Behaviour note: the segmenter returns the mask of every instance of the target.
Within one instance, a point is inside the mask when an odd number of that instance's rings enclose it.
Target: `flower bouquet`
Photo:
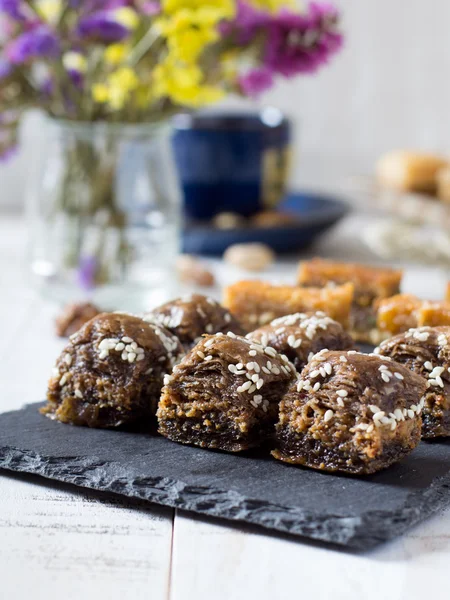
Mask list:
[[[41,221],[41,234],[36,234],[35,273],[49,282],[83,288],[124,284],[129,278],[149,284],[148,270],[151,265],[168,265],[176,252],[176,242],[170,251],[165,243],[177,237],[178,217],[177,194],[166,125],[173,114],[216,103],[228,94],[255,97],[270,88],[278,77],[291,77],[316,71],[340,49],[342,41],[336,8],[328,4],[311,3],[305,10],[297,10],[291,0],[66,0],[0,0],[0,159],[10,158],[17,145],[17,130],[23,113],[37,107],[50,116],[56,140],[46,154],[47,164],[32,191],[39,201],[38,216]],[[141,230],[144,223],[167,228],[168,233],[157,236],[150,244]],[[146,239],[146,249],[139,244]]]

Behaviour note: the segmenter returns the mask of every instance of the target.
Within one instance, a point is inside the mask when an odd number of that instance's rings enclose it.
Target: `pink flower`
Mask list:
[[[257,34],[269,24],[271,16],[269,13],[265,12],[242,0],[238,0],[237,3],[235,18],[230,22],[225,22],[220,25],[219,29],[223,37],[231,36],[235,36],[237,43],[241,45],[249,44]]]
[[[254,98],[271,88],[274,82],[273,72],[263,66],[262,68],[256,68],[239,77],[239,83],[242,93],[246,96]]]
[[[301,73],[313,73],[321,66],[327,63],[330,57],[341,48],[343,40],[342,36],[337,30],[337,23],[338,17],[336,9],[328,4],[313,3],[309,5],[307,14],[301,15],[285,10],[274,16],[269,25],[264,64],[270,69],[286,77],[291,77]]]
[[[312,2],[304,13],[297,13],[285,8],[274,14],[256,8],[243,0],[238,0],[236,17],[230,22],[223,24],[220,29],[222,36],[227,37],[234,43],[244,46],[252,46],[258,53],[257,63],[263,63],[242,76],[239,81],[241,89],[245,95],[255,96],[270,87],[276,74],[289,77],[304,73],[313,73],[326,63],[342,47],[343,39],[338,29],[339,14],[332,4]]]

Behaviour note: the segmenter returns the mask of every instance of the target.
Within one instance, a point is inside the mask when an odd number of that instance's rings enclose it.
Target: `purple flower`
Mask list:
[[[48,76],[43,79],[43,80],[40,85],[40,90],[44,95],[45,96],[49,97],[50,96],[54,93],[55,88],[53,79],[49,76]]]
[[[0,13],[3,13],[15,20],[20,21],[25,19],[22,3],[18,0],[0,0]]]
[[[224,22],[219,25],[219,31],[224,38],[234,34],[238,44],[243,45],[250,43],[257,33],[267,26],[270,21],[271,15],[268,13],[258,9],[242,0],[238,0],[236,10],[236,14],[232,22]]]
[[[308,7],[309,11],[309,18],[313,21],[315,20],[316,24],[319,25],[323,24],[323,21],[328,21],[331,23],[336,23],[339,17],[339,13],[335,6],[330,3],[320,2],[311,2]]]
[[[15,154],[17,150],[16,127],[12,126],[14,127],[0,128],[0,162],[5,162],[9,159]]]
[[[18,145],[16,144],[11,145],[3,148],[0,140],[0,163],[4,163],[8,161],[14,156],[17,154],[18,150]]]
[[[93,256],[80,257],[78,272],[78,283],[81,288],[85,290],[89,290],[95,288],[97,269],[97,259]]]
[[[142,10],[143,14],[150,16],[158,15],[161,11],[161,7],[159,3],[160,2],[152,1],[144,1],[142,4]]]
[[[5,50],[8,58],[14,64],[19,64],[24,63],[34,58],[51,58],[57,56],[60,49],[59,42],[53,32],[46,25],[40,25],[20,35],[8,44]]]
[[[12,66],[5,60],[1,58],[0,59],[0,81],[4,80],[5,79],[11,74],[12,70]]]
[[[83,74],[78,71],[73,69],[69,69],[67,72],[70,79],[76,88],[81,89],[82,89],[84,81],[84,79]]]
[[[239,77],[239,83],[241,90],[245,96],[252,97],[256,97],[271,88],[274,82],[273,73],[268,69],[264,67],[260,68],[254,69]]]
[[[341,34],[336,30],[337,12],[330,4],[311,3],[306,14],[300,15],[284,10],[273,17],[269,26],[264,63],[271,70],[287,77],[291,77],[301,73],[313,73],[321,66],[327,63],[329,58],[341,48],[343,40]]]
[[[81,38],[93,39],[103,43],[118,42],[126,38],[130,33],[128,28],[116,20],[113,13],[108,11],[99,11],[80,20],[77,30],[78,34]]]
[[[91,13],[95,11],[99,11],[110,10],[119,6],[124,6],[130,3],[126,0],[69,0],[69,4],[72,9],[76,9],[81,10],[85,14]]]

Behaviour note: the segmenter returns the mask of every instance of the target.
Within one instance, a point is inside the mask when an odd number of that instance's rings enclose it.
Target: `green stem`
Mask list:
[[[94,120],[96,105],[91,94],[93,86],[100,72],[103,65],[103,51],[100,47],[95,47],[91,55],[89,63],[90,64],[89,69],[85,76],[85,92],[84,97],[81,102],[81,116],[87,120]]]
[[[131,51],[128,57],[126,62],[128,66],[132,67],[136,66],[143,57],[150,50],[154,43],[156,43],[160,37],[159,33],[155,27],[150,27],[146,33]]]

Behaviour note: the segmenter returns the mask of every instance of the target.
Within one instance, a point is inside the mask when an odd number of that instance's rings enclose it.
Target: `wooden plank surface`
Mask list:
[[[172,511],[116,497],[58,485],[38,479],[0,473],[0,598],[26,600],[146,598],[153,600],[221,600],[299,598],[350,600],[420,600],[425,595],[438,600],[448,598],[448,563],[450,559],[450,510],[437,515],[402,538],[367,554],[356,554],[269,534],[260,530],[226,525],[218,521],[200,519],[189,514]],[[20,249],[24,238],[23,223],[1,219],[0,224],[0,326],[2,337],[0,348],[0,411],[18,408],[25,403],[37,401],[44,392],[48,373],[63,343],[53,335],[52,326],[55,307],[40,300],[27,288]],[[408,272],[406,280],[408,291],[439,297],[443,293],[446,274],[430,269],[416,269]],[[345,231],[327,238],[317,250],[348,258],[364,255],[354,247],[337,245],[341,236],[356,224],[350,222]],[[270,273],[271,278],[286,282],[293,275],[292,265],[276,266]],[[221,282],[230,281],[237,275],[221,268]]]
[[[7,600],[27,598],[35,600],[93,598],[104,598],[110,600],[126,598],[140,599],[168,597],[170,575],[172,530],[172,511],[139,502],[128,501],[118,497],[75,490],[30,477],[2,476],[0,507],[0,547],[1,597]]]
[[[174,511],[127,499],[54,484],[38,478],[14,476],[2,471],[0,481],[0,597],[6,600],[101,599],[166,599],[169,595],[173,517]],[[28,288],[23,253],[24,225],[8,219],[0,222],[0,325],[2,340],[0,347],[0,412],[19,408],[24,404],[43,399],[50,370],[64,343],[53,334],[53,323],[56,307],[50,303],[45,303]]]
[[[448,599],[448,562],[450,555],[450,508],[427,521],[402,538],[368,553],[353,553],[331,548],[327,546],[285,538],[248,528],[231,527],[216,521],[199,519],[183,513],[176,513],[174,532],[171,600],[185,600],[185,590],[195,590],[195,600],[245,600],[250,597],[259,599],[310,598],[317,600],[422,600],[424,596],[442,600]]]

